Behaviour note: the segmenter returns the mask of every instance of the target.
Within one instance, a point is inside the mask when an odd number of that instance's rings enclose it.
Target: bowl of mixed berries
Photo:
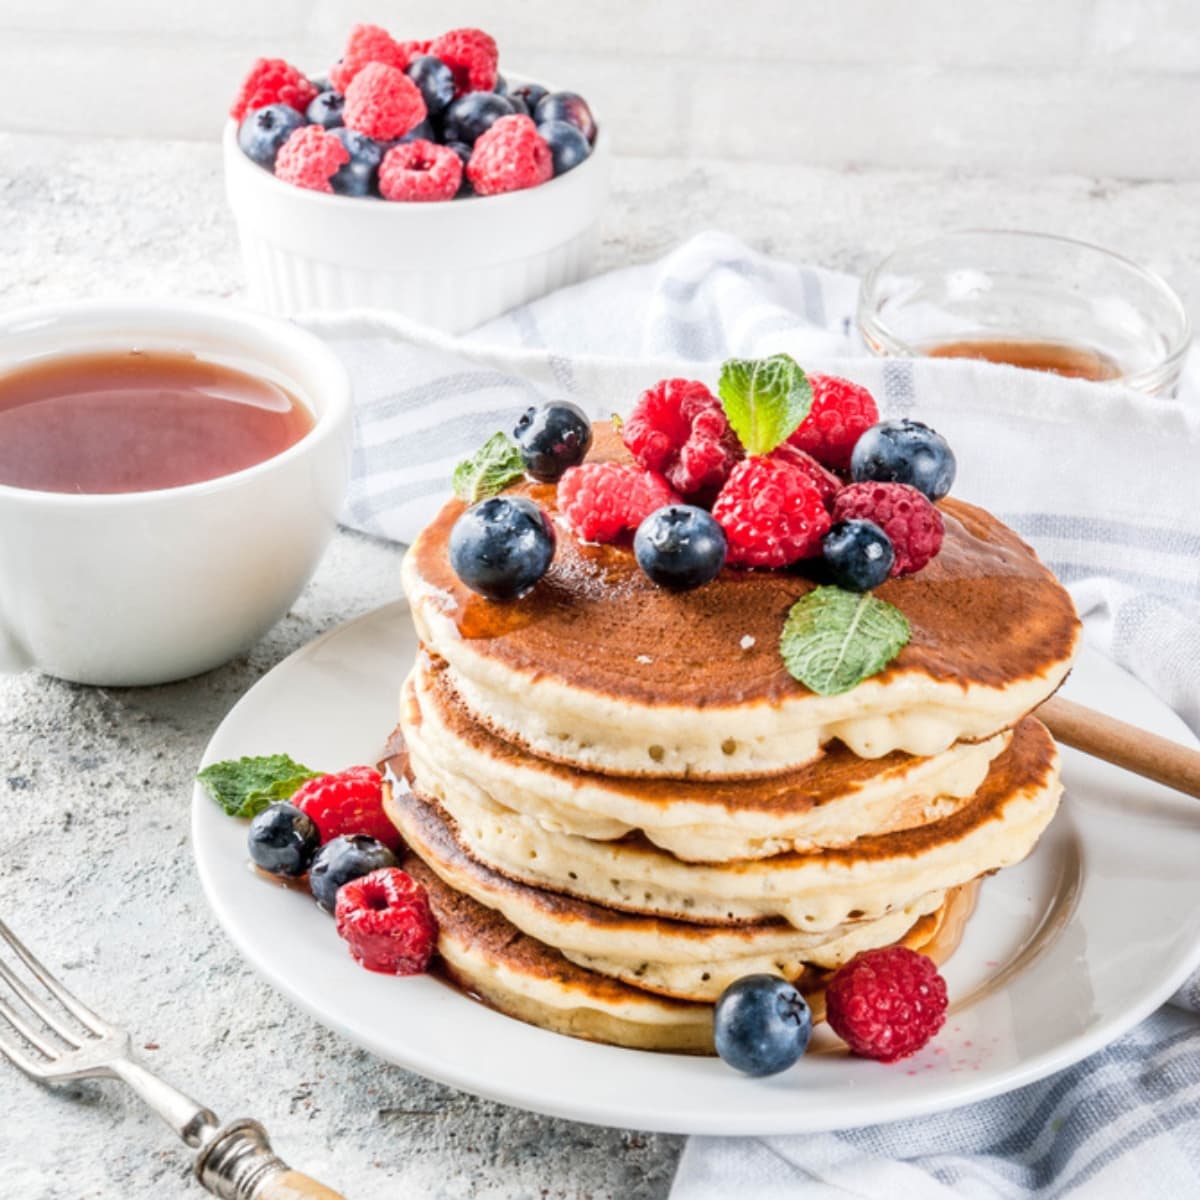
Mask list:
[[[459,332],[584,276],[590,267],[609,183],[607,141],[584,97],[500,71],[497,42],[480,29],[455,29],[429,41],[398,41],[378,25],[354,25],[340,58],[323,77],[308,75],[280,58],[259,58],[246,76],[231,107],[224,135],[225,185],[237,224],[251,301],[275,313],[368,307],[389,309],[450,332]]]

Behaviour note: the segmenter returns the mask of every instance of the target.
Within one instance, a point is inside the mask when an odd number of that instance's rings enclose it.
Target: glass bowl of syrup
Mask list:
[[[1176,390],[1192,334],[1184,304],[1163,279],[1122,256],[1081,241],[1048,234],[995,230],[964,230],[899,249],[876,266],[864,280],[859,294],[858,325],[869,348],[879,355],[972,358],[1100,382],[1115,381],[1150,394],[1168,396]]]

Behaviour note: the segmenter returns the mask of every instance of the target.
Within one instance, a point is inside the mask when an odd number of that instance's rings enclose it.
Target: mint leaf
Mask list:
[[[510,483],[522,477],[524,473],[524,464],[516,444],[507,433],[497,432],[489,438],[475,454],[459,463],[454,470],[452,478],[454,492],[457,497],[471,504],[499,493]]]
[[[728,360],[722,365],[718,385],[718,390],[727,419],[748,454],[755,455],[767,454],[786,440],[808,414],[812,403],[812,387],[805,373],[789,355],[777,354],[765,359],[751,360]]]
[[[268,756],[247,757],[210,764],[198,773],[197,779],[229,816],[252,817],[276,800],[288,800],[301,785],[320,774],[294,761],[286,753]]]
[[[793,604],[781,635],[780,651],[790,675],[817,694],[832,695],[845,692],[886,667],[909,641],[911,634],[909,623],[899,609],[869,594],[859,594],[828,585],[815,589]]]

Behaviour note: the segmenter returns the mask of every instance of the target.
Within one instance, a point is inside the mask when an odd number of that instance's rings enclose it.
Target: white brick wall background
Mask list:
[[[779,160],[833,166],[929,167],[1002,172],[1070,172],[1131,178],[1200,178],[1200,0],[621,0],[520,0],[508,3],[357,0],[0,0],[0,78],[5,82],[0,128],[213,139],[237,80],[257,54],[282,55],[315,72],[336,58],[347,27],[355,20],[376,20],[400,37],[432,35],[454,25],[479,24],[495,33],[505,66],[585,93],[606,121],[619,151],[629,154]]]

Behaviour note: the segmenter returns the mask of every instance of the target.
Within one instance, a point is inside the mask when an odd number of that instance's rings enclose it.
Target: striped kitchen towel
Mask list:
[[[855,279],[764,257],[723,234],[694,237],[662,260],[593,279],[517,310],[460,339],[380,313],[314,314],[301,320],[332,343],[352,372],[356,390],[354,467],[344,524],[376,536],[407,543],[449,494],[449,470],[494,431],[511,428],[526,405],[567,396],[598,417],[628,410],[642,388],[669,374],[714,381],[722,359],[789,352],[808,368],[842,373],[870,387],[886,416],[913,414],[945,433],[960,461],[955,493],[992,509],[1030,541],[1071,590],[1093,644],[1144,681],[1200,734],[1200,364],[1193,364],[1177,401],[963,360],[879,360],[866,355],[854,327]],[[671,1195],[677,1200],[740,1197],[924,1197],[1200,1196],[1200,974],[1165,1007],[1124,1038],[1070,1070],[1016,1092],[931,1119],[824,1135],[759,1139],[691,1139]]]

